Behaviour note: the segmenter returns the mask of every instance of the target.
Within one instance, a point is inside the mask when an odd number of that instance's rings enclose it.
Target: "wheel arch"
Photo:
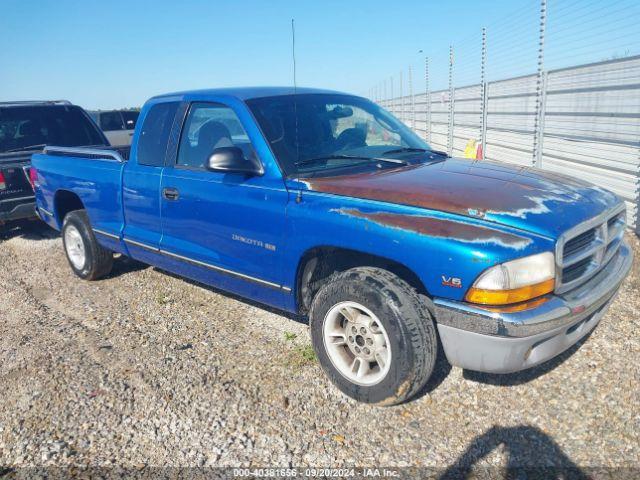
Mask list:
[[[70,211],[85,209],[83,202],[77,194],[69,190],[57,190],[54,196],[54,213],[57,225],[61,228],[65,217]]]
[[[308,312],[315,294],[324,284],[332,274],[352,268],[366,266],[382,268],[393,273],[405,281],[421,294],[429,295],[425,285],[416,273],[404,264],[390,258],[356,250],[327,245],[311,247],[301,256],[296,270],[295,291],[296,308],[298,312],[304,314]]]

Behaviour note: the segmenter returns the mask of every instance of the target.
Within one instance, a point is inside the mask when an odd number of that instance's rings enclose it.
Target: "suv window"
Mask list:
[[[121,113],[124,120],[126,130],[133,130],[135,127],[137,120],[139,116],[139,112],[137,111],[122,111]]]
[[[207,159],[215,148],[235,146],[242,149],[246,158],[251,158],[255,155],[249,139],[237,116],[233,110],[225,105],[209,103],[193,103],[191,107],[185,124],[180,142],[177,164],[183,166],[194,168],[204,168]]]
[[[137,150],[137,158],[139,164],[153,166],[163,166],[168,142],[168,138],[170,133],[179,103],[180,102],[168,102],[153,105],[147,114],[139,134]]]
[[[103,131],[110,131],[123,130],[125,129],[122,118],[119,112],[114,111],[110,112],[104,112],[100,113],[100,125]]]
[[[69,146],[89,146],[108,145],[102,134],[78,106],[48,105],[46,106],[25,106],[0,108],[0,153],[12,150],[26,149],[42,145]]]

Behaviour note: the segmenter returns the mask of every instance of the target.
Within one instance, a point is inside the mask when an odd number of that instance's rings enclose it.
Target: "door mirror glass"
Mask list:
[[[219,147],[214,149],[207,162],[207,170],[216,172],[237,173],[243,173],[249,175],[260,175],[263,173],[262,168],[256,161],[246,158],[242,150],[238,147]]]

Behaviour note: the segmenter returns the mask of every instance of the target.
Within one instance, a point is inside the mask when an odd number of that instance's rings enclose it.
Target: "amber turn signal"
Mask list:
[[[533,299],[554,291],[555,285],[555,279],[550,279],[539,283],[527,286],[509,290],[488,290],[471,287],[465,297],[466,301],[473,303],[487,305],[503,305],[521,302]]]

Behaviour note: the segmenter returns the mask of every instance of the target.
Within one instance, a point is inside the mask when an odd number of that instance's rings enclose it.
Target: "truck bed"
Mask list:
[[[32,166],[36,169],[39,182],[39,187],[36,194],[38,198],[38,215],[53,228],[61,229],[62,221],[55,205],[64,195],[75,194],[92,215],[91,222],[95,228],[118,233],[123,225],[121,180],[122,170],[129,157],[129,147],[116,148],[110,147],[52,147],[46,147],[42,154],[32,155]]]

